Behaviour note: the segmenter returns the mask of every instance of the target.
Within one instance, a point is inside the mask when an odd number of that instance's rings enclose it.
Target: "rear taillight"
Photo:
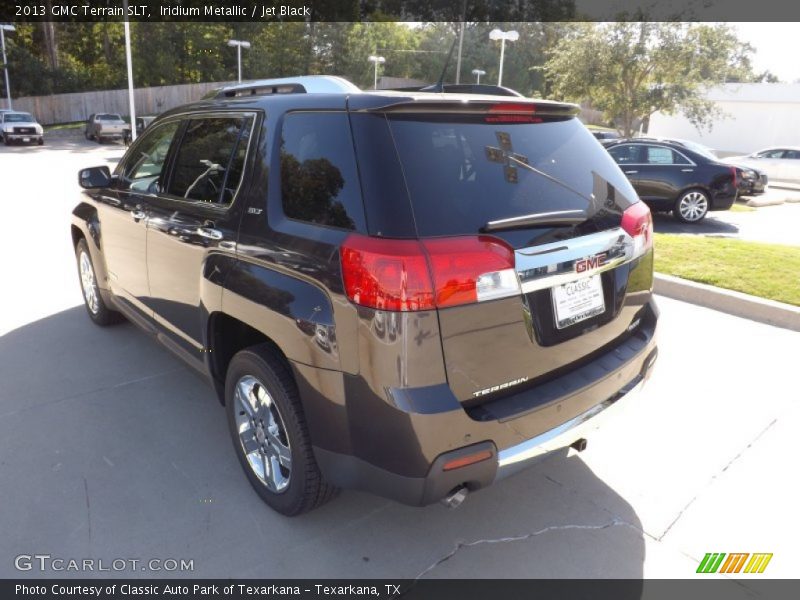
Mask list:
[[[653,246],[653,225],[651,213],[647,205],[643,202],[639,201],[626,209],[623,214],[621,225],[622,229],[632,237],[634,241],[634,257],[640,256]]]
[[[514,267],[514,250],[501,240],[488,236],[474,237],[443,238],[423,240],[423,246],[427,252],[436,294],[436,303],[438,307],[444,307],[510,296],[521,292]]]
[[[366,237],[354,234],[346,239],[341,248],[342,273],[346,295],[356,304],[389,311],[413,311],[447,307],[516,295],[521,292],[514,268],[514,250],[499,239],[488,236],[441,238],[422,240],[392,240]]]
[[[734,189],[738,187],[737,169],[734,167],[730,167],[730,170],[732,174],[733,178],[733,185]]]
[[[344,287],[348,298],[356,304],[389,311],[405,311],[434,309],[434,293],[427,262],[420,243],[415,240],[392,240],[350,235],[340,249]]]

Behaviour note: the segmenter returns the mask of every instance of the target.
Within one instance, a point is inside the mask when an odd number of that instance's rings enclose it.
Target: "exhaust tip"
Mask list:
[[[582,452],[588,447],[588,442],[585,438],[581,438],[572,443],[570,447],[578,452]]]
[[[465,500],[469,492],[465,486],[457,487],[441,500],[441,503],[448,508],[454,509],[459,507]]]

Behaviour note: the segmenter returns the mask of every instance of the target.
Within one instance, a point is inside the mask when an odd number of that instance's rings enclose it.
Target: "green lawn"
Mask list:
[[[55,124],[44,126],[45,131],[49,131],[71,129],[75,129],[83,127],[85,124],[85,121],[78,122]]]
[[[655,238],[655,271],[790,304],[800,306],[800,247],[760,243],[732,239],[710,238],[699,236],[656,233]]]

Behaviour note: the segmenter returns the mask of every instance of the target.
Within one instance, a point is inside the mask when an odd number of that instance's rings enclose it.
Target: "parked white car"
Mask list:
[[[43,128],[30,113],[5,110],[0,113],[0,132],[5,145],[9,145],[14,142],[28,143],[34,142],[40,145],[44,144],[43,135]]]
[[[725,163],[740,164],[755,168],[766,173],[771,183],[776,182],[788,183],[794,185],[800,185],[800,147],[790,146],[782,146],[763,149],[746,156],[736,156],[723,159]]]

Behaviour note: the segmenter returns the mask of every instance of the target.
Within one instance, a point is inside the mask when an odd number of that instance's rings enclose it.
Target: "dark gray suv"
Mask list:
[[[585,431],[619,407],[648,376],[656,357],[651,215],[616,164],[578,119],[573,105],[514,97],[425,91],[364,92],[338,77],[302,77],[250,83],[223,89],[214,97],[161,114],[130,148],[112,175],[105,166],[81,171],[82,198],[73,212],[72,234],[88,315],[102,326],[126,316],[209,379],[225,406],[235,451],[251,484],[268,504],[285,515],[299,514],[323,503],[339,488],[363,489],[416,506],[444,500],[452,505],[556,448],[585,446]]]

